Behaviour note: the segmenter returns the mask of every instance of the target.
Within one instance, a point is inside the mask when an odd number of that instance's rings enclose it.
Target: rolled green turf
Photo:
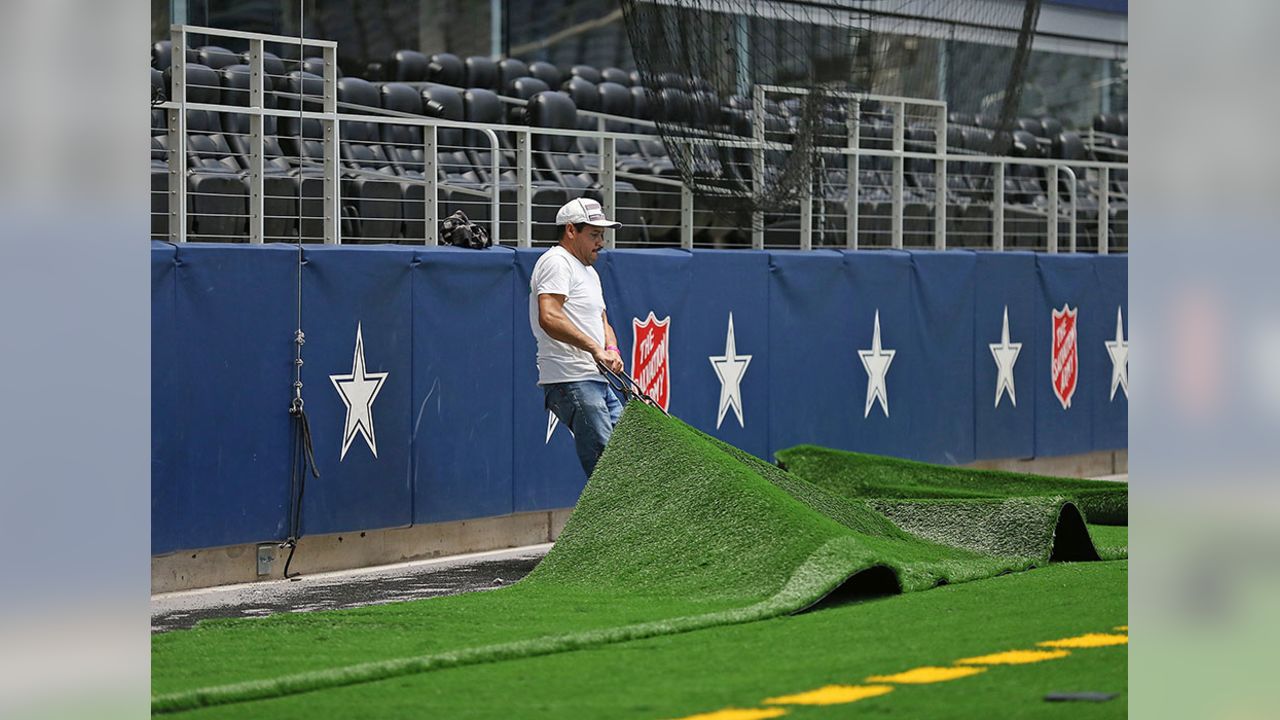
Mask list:
[[[1069,497],[1093,524],[1127,525],[1127,485],[1115,482],[1045,476],[1030,474],[943,466],[869,454],[836,450],[809,445],[802,445],[776,452],[778,463],[792,474],[834,493],[848,498],[957,499],[1039,497]]]
[[[1059,546],[1070,545],[1067,557],[1097,557],[1075,506],[1061,498],[1023,498],[1018,502],[964,501],[967,522],[946,524],[937,520],[957,510],[939,502],[917,504],[907,518],[902,509],[840,496],[725,445],[643,404],[630,404],[555,548],[524,581],[503,590],[383,606],[200,624],[195,630],[163,634],[153,640],[153,713],[293,694],[446,668],[529,657],[778,616],[811,607],[838,588],[854,595],[919,590],[1028,568],[1064,556]]]

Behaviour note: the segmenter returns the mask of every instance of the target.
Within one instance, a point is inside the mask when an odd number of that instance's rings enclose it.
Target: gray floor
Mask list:
[[[528,574],[551,547],[551,543],[513,549],[348,571],[324,573],[287,580],[279,580],[153,595],[151,599],[151,631],[155,633],[192,628],[197,621],[214,618],[261,617],[284,612],[304,612],[380,604],[492,589],[513,583]]]

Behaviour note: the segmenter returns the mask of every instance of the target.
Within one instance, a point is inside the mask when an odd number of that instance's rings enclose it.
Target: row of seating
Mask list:
[[[520,122],[546,128],[595,128],[599,122],[576,111],[597,110],[613,116],[678,121],[749,136],[750,100],[732,96],[723,105],[709,89],[649,88],[603,79],[595,83],[584,65],[553,93],[547,79],[524,74],[508,81],[508,94],[529,102],[528,106],[504,105],[492,89],[462,89],[428,81],[372,83],[352,76],[338,81],[339,100],[346,112],[369,108],[476,123]],[[346,122],[341,137],[345,236],[381,240],[422,237],[422,129],[403,125]],[[244,234],[247,178],[246,114],[188,113],[192,235],[232,238]],[[268,236],[296,235],[298,214],[318,217],[322,147],[319,122],[282,118],[278,126],[268,118]],[[598,148],[592,138],[535,135],[534,221],[551,222],[555,206],[584,194],[598,197]],[[452,186],[440,192],[446,213],[461,205],[477,221],[488,220],[488,203],[465,190],[487,193],[492,184],[486,138],[474,130],[440,130],[439,178]],[[618,182],[619,204],[632,216],[623,218],[633,239],[676,226],[679,197],[650,185],[640,194],[632,182]],[[189,101],[247,105],[248,67],[239,61],[216,70],[201,63],[188,63]],[[1021,119],[1010,154],[1088,159],[1078,134],[1064,131],[1046,139],[1060,124],[1048,117],[1031,125]],[[296,110],[299,93],[318,110],[321,77],[302,69],[286,73],[283,61],[266,57],[270,101]],[[989,224],[990,181],[950,166],[945,197],[959,221],[971,209]],[[935,180],[930,160],[912,160],[908,165],[908,231],[930,233]],[[618,169],[634,175],[679,176],[661,141],[617,142]],[[867,157],[860,172],[860,218],[880,218],[890,202],[889,158]],[[1005,175],[1006,201],[1044,211],[1047,189],[1039,168],[1013,165]],[[499,183],[505,238],[514,236],[514,158],[511,139],[502,134]],[[949,148],[991,152],[994,133],[975,118],[971,126],[955,114],[947,136]],[[863,104],[863,147],[891,146],[892,126],[880,106]],[[768,132],[784,136],[796,126],[798,103],[769,101],[764,110]],[[727,181],[749,187],[750,159],[745,150],[711,159]],[[844,202],[843,157],[831,155],[824,197],[837,217]],[[153,190],[166,188],[163,113],[153,115]],[[907,129],[909,150],[932,146],[932,129],[917,122]],[[235,55],[207,47],[195,50],[195,58],[224,62]],[[155,192],[155,232],[163,234],[165,192]],[[842,105],[832,108],[831,126],[843,145]],[[171,78],[152,68],[153,91],[162,96]],[[408,56],[401,58],[405,76],[420,58]],[[776,171],[786,159],[771,155],[767,167]],[[635,130],[624,122],[609,122],[608,130]],[[312,219],[303,234],[318,236],[318,221]],[[1097,189],[1084,185],[1078,195],[1085,198]],[[884,228],[868,226],[866,232],[888,232]]]

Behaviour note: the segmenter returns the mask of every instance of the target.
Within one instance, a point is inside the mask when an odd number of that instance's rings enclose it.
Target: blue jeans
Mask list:
[[[570,429],[574,437],[577,454],[585,472],[590,477],[619,419],[623,409],[622,403],[607,383],[592,381],[570,382],[544,385],[546,407],[556,415],[560,422]]]

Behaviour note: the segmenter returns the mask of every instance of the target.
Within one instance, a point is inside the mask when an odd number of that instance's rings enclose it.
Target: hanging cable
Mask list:
[[[294,338],[295,349],[293,395],[288,411],[294,427],[290,457],[291,463],[289,529],[288,537],[281,546],[289,549],[283,572],[285,578],[290,578],[289,569],[302,533],[301,520],[306,478],[308,473],[318,479],[320,475],[315,462],[311,432],[302,394],[302,370],[304,363],[302,351],[306,336],[302,328],[302,286],[305,261],[303,245],[303,186],[306,178],[300,170],[298,174],[298,217],[296,279],[296,326]],[[299,169],[302,166],[305,77],[299,73],[298,134],[297,142]],[[299,0],[299,46],[298,61],[301,69],[305,53],[304,35],[305,0]]]

